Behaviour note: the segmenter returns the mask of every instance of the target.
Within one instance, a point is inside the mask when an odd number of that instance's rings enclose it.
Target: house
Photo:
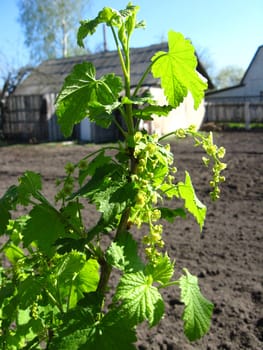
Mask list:
[[[213,91],[206,92],[206,110],[205,121],[212,122],[245,122],[248,128],[250,123],[255,122],[263,122],[263,44],[257,50],[242,79],[239,84],[231,87]]]
[[[75,65],[84,61],[89,61],[93,63],[96,68],[96,76],[99,77],[110,72],[113,72],[118,75],[122,75],[117,51],[106,51],[98,53],[82,56],[49,60],[45,61],[33,70],[25,80],[18,86],[13,94],[9,97],[7,108],[8,112],[5,116],[3,124],[4,135],[8,139],[32,139],[50,141],[55,141],[63,139],[63,137],[58,126],[54,106],[54,101],[63,84],[65,78],[71,71]],[[150,131],[154,131],[161,134],[195,123],[199,128],[204,116],[204,105],[202,104],[198,110],[194,112],[192,98],[190,94],[176,111],[172,111],[170,115],[161,122],[160,118],[154,117],[152,121],[146,125]],[[167,42],[142,48],[134,48],[130,50],[131,56],[131,87],[135,86],[149,65],[151,57],[158,51],[167,50]],[[105,142],[118,139],[120,135],[116,127],[113,125],[108,129],[104,129],[85,119],[74,130],[74,137],[81,141],[96,142]],[[162,103],[165,104],[165,99],[158,81],[149,73],[144,82],[143,89],[148,91]],[[213,87],[212,82],[199,61],[197,70],[208,80],[209,88]]]

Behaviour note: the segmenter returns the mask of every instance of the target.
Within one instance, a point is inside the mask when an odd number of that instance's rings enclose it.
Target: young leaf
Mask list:
[[[90,259],[86,261],[85,254],[73,251],[60,257],[58,263],[54,272],[54,276],[58,284],[60,291],[61,297],[66,297],[70,295],[69,305],[71,308],[75,306],[80,299],[83,298],[85,292],[86,293],[91,292],[96,290],[99,279],[99,266],[96,260]]]
[[[174,263],[172,262],[171,261],[167,253],[164,255],[159,256],[154,266],[149,264],[146,268],[147,273],[151,274],[152,277],[154,282],[159,282],[157,283],[165,284],[169,282],[173,275],[174,271]]]
[[[38,276],[32,275],[33,276],[28,276],[25,280],[21,281],[18,287],[19,307],[24,310],[30,306],[37,298],[37,296],[42,294],[43,286],[43,278]]]
[[[205,298],[202,295],[199,288],[198,283],[197,277],[190,274],[187,269],[183,269],[186,275],[181,277],[179,280],[179,284],[181,289],[181,301],[185,304],[185,308],[182,317],[184,321],[184,330],[185,334],[190,341],[194,341],[200,338],[207,333],[210,327],[210,323],[211,317],[213,310],[213,304]]]
[[[80,169],[79,174],[79,185],[81,186],[83,183],[86,177],[89,175],[93,176],[97,168],[103,167],[103,166],[107,164],[111,161],[111,157],[107,156],[105,156],[104,151],[103,149],[102,151],[100,151],[98,155],[93,159],[92,160],[85,169]]]
[[[11,208],[7,206],[5,201],[0,199],[0,235],[6,234],[6,228],[10,219],[11,219],[11,215],[9,211]]]
[[[41,175],[31,171],[26,171],[19,179],[19,186],[17,187],[18,197],[18,202],[23,205],[28,205],[31,196],[38,198],[39,196],[39,192],[42,188]]]
[[[6,230],[10,219],[11,219],[11,215],[10,210],[15,209],[18,202],[18,187],[14,185],[11,185],[5,193],[0,199],[0,235],[7,234]]]
[[[100,323],[98,322],[92,326],[84,328],[85,322],[85,318],[79,329],[75,328],[75,330],[69,332],[66,335],[62,334],[54,338],[49,346],[50,350],[114,350],[118,349],[125,350],[137,350],[133,344],[136,340],[135,331],[133,328],[129,328],[124,322],[116,322],[118,321],[108,323],[105,316]]]
[[[160,210],[161,214],[161,218],[166,220],[169,222],[173,223],[176,217],[178,217],[178,216],[185,219],[186,218],[186,214],[184,210],[182,208],[172,209],[165,207],[159,207],[158,209]]]
[[[169,105],[167,106],[160,106],[150,105],[150,106],[143,107],[145,108],[135,110],[134,115],[138,118],[145,120],[153,120],[152,115],[163,116],[168,116],[168,115],[171,111],[173,108],[173,107]]]
[[[207,87],[207,85],[196,70],[197,62],[193,47],[189,40],[185,39],[181,33],[170,31],[168,34],[168,40],[169,52],[165,52],[161,51],[156,53],[152,58],[152,73],[155,78],[160,78],[162,87],[169,104],[174,107],[177,107],[184,99],[190,91],[194,100],[194,108],[197,109],[204,96],[204,91]]]
[[[122,44],[126,43],[127,37],[131,37],[130,36],[135,28],[141,28],[145,27],[143,22],[136,23],[136,14],[139,8],[138,6],[135,6],[129,3],[126,8],[126,9],[118,11],[109,7],[105,7],[100,11],[95,19],[82,21],[77,35],[77,42],[80,47],[84,47],[84,44],[83,40],[89,35],[94,34],[99,24],[104,23],[108,26],[119,28],[118,33],[120,40]]]
[[[200,227],[200,230],[202,230],[204,223],[206,215],[206,206],[200,202],[198,198],[196,196],[195,191],[193,187],[189,173],[186,171],[185,183],[181,182],[178,183],[178,188],[180,197],[185,200],[185,207],[195,218]]]
[[[30,212],[30,218],[27,222],[25,227],[22,233],[25,246],[28,246],[31,242],[36,241],[40,250],[49,256],[53,255],[55,251],[54,242],[60,237],[66,237],[66,233],[64,225],[62,218],[58,212],[53,208],[44,204],[39,205],[34,207]]]
[[[101,77],[98,81],[95,76],[96,73],[95,68],[91,62],[84,62],[83,63],[76,65],[70,75],[66,78],[63,86],[56,100],[56,107],[60,125],[65,136],[70,136],[73,126],[84,118],[88,117],[100,125],[107,127],[111,124],[111,118],[110,116],[113,110],[118,107],[118,96],[122,89],[122,83],[121,78],[116,76],[112,73]],[[106,122],[105,119],[105,115],[107,115]]]
[[[157,288],[152,285],[153,280],[151,275],[145,275],[141,270],[140,272],[124,274],[118,284],[116,293],[114,297],[115,301],[121,300],[120,312],[125,319],[129,320],[132,324],[137,325],[147,319],[151,327],[157,324],[163,316],[164,310],[164,303],[162,297]]]
[[[12,264],[15,264],[17,261],[25,256],[23,251],[20,247],[16,245],[11,242],[11,244],[10,242],[4,250],[5,254],[5,255]]]
[[[116,242],[112,242],[106,253],[107,261],[113,266],[123,271],[130,272],[135,272],[141,270],[144,266],[141,260],[138,255],[137,248],[137,243],[132,237],[132,235],[128,232],[124,232],[121,236]]]
[[[91,20],[85,20],[80,22],[80,26],[77,35],[77,42],[80,47],[84,47],[84,43],[83,40],[89,35],[91,35],[95,33],[96,29],[99,24],[104,23],[110,26],[113,22],[117,23],[120,16],[120,12],[109,7],[104,7],[99,13],[97,17],[95,19]]]

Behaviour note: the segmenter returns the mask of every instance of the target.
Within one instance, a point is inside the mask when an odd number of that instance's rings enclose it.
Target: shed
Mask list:
[[[246,122],[247,126],[252,122],[263,122],[263,45],[258,48],[247,69],[240,83],[237,85],[222,89],[213,91],[208,91],[206,95],[206,114],[205,119],[206,121],[233,122]]]
[[[87,61],[92,62],[96,68],[96,76],[99,77],[112,71],[117,75],[122,75],[117,51],[105,51],[98,53],[75,57],[47,60],[43,62],[37,67],[32,72],[16,89],[14,93],[8,98],[7,113],[4,118],[3,125],[4,134],[6,138],[21,139],[35,138],[41,141],[57,141],[63,138],[57,123],[54,106],[55,99],[63,84],[65,78],[71,71],[74,65]],[[180,127],[186,127],[191,124],[201,125],[204,115],[204,104],[196,112],[193,108],[193,102],[190,94],[182,104],[167,117],[161,119],[156,117],[152,122],[146,125],[150,130],[162,134],[176,129]],[[131,56],[131,87],[135,86],[149,65],[151,57],[158,51],[167,51],[167,42],[140,48],[133,48],[130,50]],[[86,119],[84,120],[75,128],[73,137],[77,137],[80,141],[97,142],[103,142],[116,140],[120,136],[114,124],[108,129],[103,129]],[[144,89],[146,89],[162,103],[166,102],[158,81],[149,73],[144,82]],[[208,81],[209,88],[213,87],[212,83],[200,62],[199,61],[197,69]]]

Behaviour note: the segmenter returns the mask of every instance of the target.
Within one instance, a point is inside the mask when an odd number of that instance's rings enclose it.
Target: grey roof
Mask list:
[[[96,69],[96,77],[99,78],[103,75],[112,72],[113,72],[117,75],[123,76],[119,62],[117,51],[107,51],[86,55],[67,58],[46,60],[33,70],[31,74],[19,85],[15,91],[15,95],[31,95],[38,94],[42,95],[48,93],[58,93],[62,86],[65,78],[71,71],[74,65],[87,61],[92,62]],[[131,86],[135,86],[149,65],[151,57],[158,51],[167,51],[167,43],[163,43],[154,45],[146,47],[130,49],[131,65]],[[149,73],[144,82],[144,86],[158,86],[158,81]],[[203,76],[207,78],[210,88],[213,87],[212,83],[199,61],[197,69]]]

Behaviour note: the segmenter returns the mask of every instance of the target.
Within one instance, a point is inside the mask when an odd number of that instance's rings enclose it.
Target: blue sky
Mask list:
[[[163,0],[159,1],[149,0],[134,0],[133,3],[140,6],[140,11],[138,15],[138,20],[145,19],[147,26],[145,30],[137,30],[132,41],[133,47],[144,46],[160,42],[167,38],[167,34],[170,29],[181,32],[187,37],[191,39],[198,52],[203,50],[214,64],[214,70],[217,71],[221,68],[228,65],[235,65],[246,70],[258,47],[263,44],[263,0]],[[18,13],[17,0],[0,0],[0,66],[0,72],[3,68],[3,64],[18,67],[28,63],[28,50],[24,45],[24,38],[20,25],[17,21]],[[82,19],[95,17],[100,9],[105,6],[109,6],[118,9],[124,8],[129,0],[90,0],[89,14]],[[93,52],[102,42],[102,31],[100,27],[95,37],[91,37],[87,43]],[[109,49],[114,48],[109,39]],[[109,31],[108,40],[110,35]]]

